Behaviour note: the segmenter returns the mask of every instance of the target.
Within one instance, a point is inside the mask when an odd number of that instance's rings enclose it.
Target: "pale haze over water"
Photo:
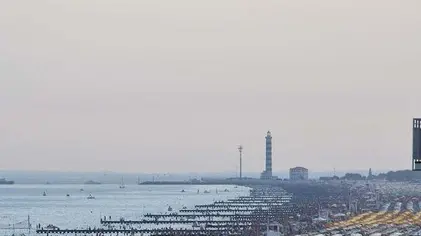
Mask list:
[[[416,0],[400,1],[277,1],[232,1],[156,0],[134,1],[124,0],[86,1],[1,1],[0,8],[0,158],[2,169],[82,171],[167,172],[234,171],[237,165],[237,144],[244,145],[244,171],[258,172],[264,169],[265,138],[267,130],[271,130],[273,137],[273,171],[285,170],[293,166],[305,166],[311,170],[354,169],[410,169],[412,117],[421,116],[421,73],[420,69],[421,47],[421,2]]]

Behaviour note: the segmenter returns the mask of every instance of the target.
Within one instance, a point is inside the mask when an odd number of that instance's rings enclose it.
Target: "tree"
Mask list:
[[[355,173],[347,173],[340,179],[349,180],[363,180],[366,178],[361,175],[362,174]]]

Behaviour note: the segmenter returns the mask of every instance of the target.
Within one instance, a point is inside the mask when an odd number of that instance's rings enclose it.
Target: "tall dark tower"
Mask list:
[[[242,145],[239,145],[238,150],[239,150],[240,158],[240,179],[242,179],[242,152],[243,148]]]
[[[414,118],[413,121],[413,143],[412,162],[412,170],[419,171],[421,171],[421,118]]]
[[[273,177],[272,176],[272,139],[271,132],[269,131],[267,132],[266,141],[266,170],[265,168],[266,176],[269,178]]]

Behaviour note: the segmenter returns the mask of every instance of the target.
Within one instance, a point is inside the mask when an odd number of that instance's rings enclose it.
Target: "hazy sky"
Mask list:
[[[394,169],[411,167],[412,118],[421,114],[421,2],[417,0],[342,1],[222,0],[103,0],[23,1],[18,0],[0,2],[0,160],[2,169],[73,170],[101,170],[150,172],[227,171],[236,169],[238,157],[237,144],[244,145],[244,171],[260,171],[264,169],[265,135],[269,129],[273,135],[273,170],[280,171],[299,164],[312,170],[353,169]]]

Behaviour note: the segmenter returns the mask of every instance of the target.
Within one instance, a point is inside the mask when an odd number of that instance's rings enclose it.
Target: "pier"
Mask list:
[[[218,229],[210,228],[205,230],[203,229],[196,230],[190,229],[178,229],[165,228],[161,229],[126,229],[128,230],[120,229],[60,229],[50,229],[46,230],[42,229],[35,231],[39,234],[44,234],[48,235],[55,234],[61,235],[66,234],[79,235],[84,234],[84,235],[88,234],[93,235],[93,234],[100,235],[98,234],[119,235],[119,234],[126,235],[140,235],[144,234],[151,235],[207,235],[214,236],[212,235],[218,236],[228,231],[226,229],[220,230],[222,229]],[[242,235],[238,232],[230,231],[230,235]]]

